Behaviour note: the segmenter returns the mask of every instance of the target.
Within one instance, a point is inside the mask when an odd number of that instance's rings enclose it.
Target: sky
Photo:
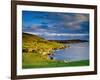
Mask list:
[[[55,12],[47,12],[31,11],[22,11],[22,32],[33,34],[37,35],[49,40],[67,40],[74,39],[89,40],[89,14],[77,13],[69,13],[65,12],[67,13]]]

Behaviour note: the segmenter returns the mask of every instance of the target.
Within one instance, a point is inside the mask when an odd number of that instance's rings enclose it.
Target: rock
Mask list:
[[[27,54],[28,50],[27,48],[23,49],[22,48],[22,52],[26,52]]]
[[[68,61],[64,60],[65,63],[68,63]]]
[[[53,56],[49,56],[49,57],[52,61],[54,59]]]

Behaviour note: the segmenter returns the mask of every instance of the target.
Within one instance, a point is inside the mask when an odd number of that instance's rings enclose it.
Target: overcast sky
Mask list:
[[[88,40],[89,36],[89,14],[75,13],[68,13],[52,12],[45,12],[29,11],[22,11],[22,26],[23,32],[25,32],[41,36],[47,39],[84,39]]]

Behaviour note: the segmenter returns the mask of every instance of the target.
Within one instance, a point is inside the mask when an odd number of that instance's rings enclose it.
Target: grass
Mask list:
[[[40,37],[35,35],[25,33],[21,34],[23,35],[22,38],[22,44],[23,52],[27,52],[27,53],[31,52],[35,53],[34,52],[36,53],[40,53],[42,55],[50,53],[55,49],[60,49],[65,47],[63,44],[55,42],[51,42]]]
[[[66,67],[73,66],[71,67],[80,66],[88,66],[89,64],[89,60],[84,60],[78,61],[68,62],[66,63],[63,61],[51,60],[46,58],[47,56],[42,57],[39,55],[30,53],[27,55],[28,54],[23,54],[23,62],[22,67],[23,69],[32,68],[44,68],[57,67]]]
[[[63,44],[55,42],[51,42],[47,40],[45,40],[45,39],[35,35],[25,33],[21,34],[23,35],[22,38],[22,67],[23,69],[32,68],[41,68],[56,67],[63,67],[67,66],[65,67],[72,66],[88,66],[89,64],[89,60],[85,60],[72,62],[67,62],[67,63],[63,61],[61,61],[53,60],[49,59],[48,55],[52,54],[52,51],[58,49],[62,49],[66,47],[68,47],[63,45]]]

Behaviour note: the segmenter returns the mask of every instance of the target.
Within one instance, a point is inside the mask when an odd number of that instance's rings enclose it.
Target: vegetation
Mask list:
[[[84,60],[71,62],[67,62],[67,63],[63,61],[59,61],[55,60],[46,59],[46,56],[42,56],[35,54],[30,53],[28,56],[25,52],[25,54],[23,54],[23,64],[22,68],[26,69],[29,68],[43,68],[56,67],[63,67],[67,66],[65,67],[74,66],[72,67],[79,66],[88,66],[89,64],[89,60]]]
[[[22,41],[23,39],[22,43],[23,42],[22,46],[23,50],[21,51],[25,52],[30,53],[30,52],[35,53],[42,55],[45,55],[51,53],[53,50],[58,49],[64,48],[66,47],[62,44],[55,42],[51,42],[44,39],[35,35],[24,33],[23,34],[22,38],[23,36]]]
[[[45,39],[38,36],[32,34],[22,33],[22,54],[23,52],[22,57],[22,68],[35,68],[50,67],[56,67],[71,66],[82,66],[89,65],[89,61],[88,60],[84,61],[70,62],[67,63],[63,61],[54,60],[49,58],[49,55],[53,53],[54,50],[58,49],[62,49],[67,47],[69,46],[65,46],[61,43],[58,43],[54,41],[50,42],[51,41],[45,40]]]

